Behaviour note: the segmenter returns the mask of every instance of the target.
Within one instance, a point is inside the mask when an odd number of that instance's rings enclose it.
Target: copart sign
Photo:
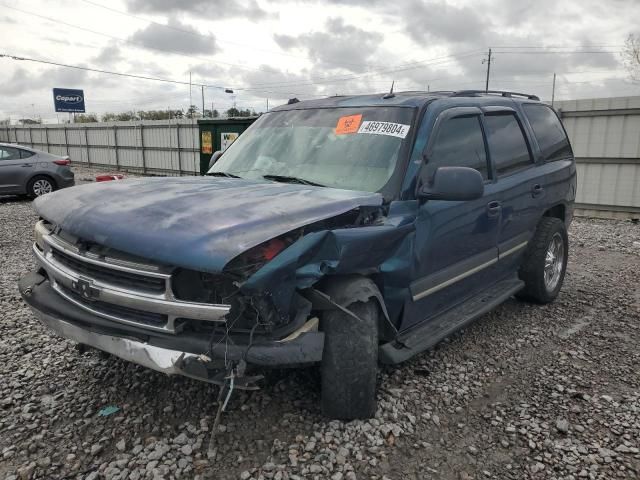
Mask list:
[[[81,113],[85,112],[85,106],[83,90],[73,89],[54,88],[53,92],[55,111],[58,112],[68,112]]]

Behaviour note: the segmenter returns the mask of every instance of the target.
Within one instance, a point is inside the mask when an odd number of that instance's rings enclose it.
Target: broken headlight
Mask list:
[[[301,230],[300,232],[295,232],[271,239],[248,250],[231,261],[224,269],[225,272],[241,281],[245,280],[252,275],[268,262],[297,240],[302,234]]]

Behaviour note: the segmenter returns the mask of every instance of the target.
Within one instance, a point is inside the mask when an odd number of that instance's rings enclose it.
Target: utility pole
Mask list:
[[[551,104],[552,108],[554,106],[555,94],[556,78],[556,74],[554,71],[553,78],[552,95]]]
[[[267,97],[266,102],[266,110],[268,113],[269,109],[269,100]]]
[[[189,100],[190,98],[189,105],[189,109],[191,109],[192,103],[193,105],[192,98],[192,83],[191,72],[189,72]],[[193,118],[193,113],[192,116]]]
[[[205,88],[203,84],[201,87],[202,103],[202,118],[204,118],[205,114],[205,105],[204,88]]]
[[[492,50],[490,47],[488,51],[488,56],[486,60],[485,58],[482,62],[487,64],[486,81],[485,88],[485,92],[488,92],[489,90],[490,69],[491,65],[492,57]]]

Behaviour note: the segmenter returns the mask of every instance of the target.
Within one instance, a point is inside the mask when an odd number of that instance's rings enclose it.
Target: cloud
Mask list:
[[[433,2],[425,2],[418,0],[413,0],[404,9],[408,13],[405,17],[406,33],[415,41],[423,44],[430,41],[444,41],[454,44],[473,42],[482,46],[486,31],[491,29],[492,25],[488,20],[481,17],[477,9],[466,6],[454,6],[443,1]]]
[[[342,18],[330,18],[325,22],[325,31],[318,31],[295,36],[274,34],[274,41],[285,50],[296,48],[306,51],[311,60],[316,63],[316,67],[332,69],[338,67],[355,72],[365,71],[367,67],[367,60],[374,56],[379,46],[385,38],[381,33],[368,31],[352,25],[346,24]]]
[[[167,14],[185,13],[199,16],[204,15],[208,20],[225,19],[237,17],[255,21],[264,19],[270,16],[269,13],[262,9],[255,0],[236,0],[232,1],[218,0],[196,0],[186,1],[164,0],[128,0],[127,6],[130,11],[138,13]]]
[[[98,64],[105,65],[110,65],[124,60],[124,57],[119,47],[115,45],[109,45],[101,50],[101,51],[94,59]]]
[[[298,73],[294,73],[267,65],[261,65],[259,69],[255,71],[246,71],[238,72],[238,82],[245,87],[236,91],[242,94],[255,94],[265,97],[270,97],[275,99],[286,100],[295,96],[303,97],[317,95],[319,91],[319,87],[312,85],[308,85],[309,81],[309,72],[305,71]],[[297,85],[291,86],[292,82]]]
[[[177,18],[170,17],[166,25],[162,25],[155,23],[151,23],[146,28],[136,31],[128,40],[144,47],[174,52],[179,52],[187,54],[214,54],[219,50],[213,35],[202,35],[194,28],[181,22]]]
[[[13,73],[3,84],[3,93],[7,95],[23,94],[37,90],[44,90],[51,91],[52,87],[67,88],[82,88],[85,83],[89,72],[81,70],[60,68],[48,68],[35,72],[19,66]]]

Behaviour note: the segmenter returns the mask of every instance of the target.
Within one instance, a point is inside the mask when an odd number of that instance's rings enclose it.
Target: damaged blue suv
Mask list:
[[[542,303],[553,301],[562,286],[568,255],[567,229],[571,221],[576,188],[576,167],[570,143],[556,112],[533,96],[508,92],[461,91],[457,92],[409,92],[292,102],[263,115],[221,155],[216,153],[205,177],[149,178],[85,185],[52,193],[34,203],[39,216],[33,249],[39,268],[20,279],[20,293],[46,326],[63,337],[167,374],[179,374],[223,385],[223,389],[252,387],[256,367],[320,365],[323,413],[341,419],[365,418],[375,414],[377,363],[399,363],[428,348],[512,296]]]

